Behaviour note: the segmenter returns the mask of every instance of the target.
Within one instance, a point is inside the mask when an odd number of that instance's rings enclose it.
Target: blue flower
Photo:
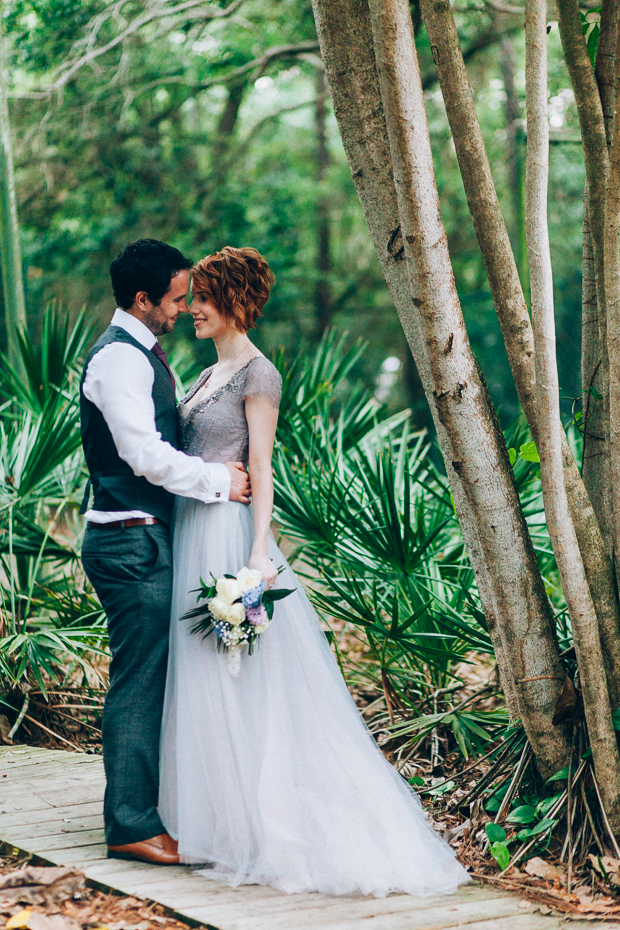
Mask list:
[[[251,608],[259,606],[262,594],[265,590],[265,584],[262,580],[260,584],[249,590],[242,598],[243,605],[247,608]]]

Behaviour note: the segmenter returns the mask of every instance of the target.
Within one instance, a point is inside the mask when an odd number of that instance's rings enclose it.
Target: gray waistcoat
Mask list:
[[[81,432],[82,442],[94,493],[94,509],[102,511],[119,511],[142,510],[168,523],[171,518],[174,496],[163,488],[149,483],[146,478],[134,474],[129,465],[120,458],[105,419],[97,407],[85,397],[83,390],[84,377],[89,363],[96,353],[111,342],[124,342],[132,345],[144,354],[155,372],[152,393],[155,410],[155,425],[163,440],[175,448],[179,447],[178,423],[174,391],[169,374],[162,362],[121,327],[111,325],[94,345],[87,358],[80,386]]]

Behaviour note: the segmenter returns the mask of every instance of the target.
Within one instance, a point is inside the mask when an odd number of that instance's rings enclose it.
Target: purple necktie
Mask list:
[[[162,362],[169,374],[174,388],[176,389],[176,385],[173,374],[171,369],[166,355],[164,351],[157,341],[150,351]]]

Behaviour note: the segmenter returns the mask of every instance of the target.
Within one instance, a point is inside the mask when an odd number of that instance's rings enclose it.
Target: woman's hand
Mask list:
[[[267,556],[259,556],[251,555],[248,564],[248,568],[257,570],[261,572],[267,589],[271,588],[277,579],[278,572],[272,560]]]

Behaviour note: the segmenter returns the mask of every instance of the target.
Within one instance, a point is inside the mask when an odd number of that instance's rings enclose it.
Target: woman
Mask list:
[[[210,505],[178,497],[173,531],[174,581],[171,645],[162,736],[160,815],[167,830],[177,840],[182,861],[212,863],[205,874],[229,884],[265,883],[287,892],[360,893],[381,896],[394,891],[423,895],[453,891],[469,878],[449,847],[430,827],[417,797],[383,757],[357,711],[311,605],[269,532],[273,498],[271,462],[281,388],[280,374],[247,337],[268,298],[274,277],[256,249],[228,247],[200,261],[192,271],[193,315],[197,338],[213,338],[219,361],[203,372],[179,406],[183,450],[212,462],[240,460],[249,467],[253,496],[252,508],[236,503]],[[276,603],[273,621],[252,656],[242,655],[239,677],[230,676],[225,655],[217,652],[214,635],[204,639],[190,632],[191,621],[179,619],[194,605],[199,579],[237,573],[244,565],[261,570],[268,586],[276,581],[278,567],[286,566],[277,584],[295,592]]]

